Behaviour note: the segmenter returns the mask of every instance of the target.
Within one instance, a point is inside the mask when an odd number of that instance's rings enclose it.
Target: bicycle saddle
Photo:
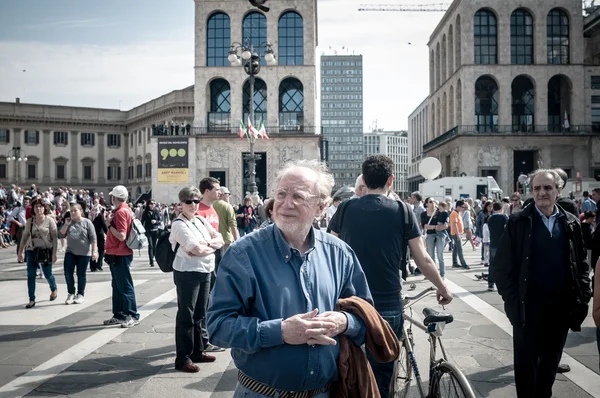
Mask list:
[[[441,313],[434,310],[430,308],[423,308],[423,314],[425,315],[425,319],[423,321],[424,325],[427,326],[432,323],[440,322],[444,322],[447,324],[453,322],[453,315],[445,313]]]

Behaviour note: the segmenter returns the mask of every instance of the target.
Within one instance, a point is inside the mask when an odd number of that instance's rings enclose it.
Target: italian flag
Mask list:
[[[249,117],[248,115],[248,128],[249,134],[250,134],[255,138],[259,137],[258,136],[258,132],[253,126]]]
[[[246,133],[246,128],[243,122],[243,120],[240,120],[239,135],[240,139],[243,140],[243,138]]]
[[[262,119],[261,118],[260,126],[259,124],[258,136],[264,139],[269,139]]]

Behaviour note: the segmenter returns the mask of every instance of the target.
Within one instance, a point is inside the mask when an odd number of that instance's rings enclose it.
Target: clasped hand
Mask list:
[[[312,345],[335,345],[336,341],[334,337],[344,332],[347,328],[347,320],[346,315],[340,312],[332,311],[328,311],[318,316],[318,308],[308,313],[299,314],[284,320],[282,323],[282,333],[284,342],[293,345],[307,344]]]

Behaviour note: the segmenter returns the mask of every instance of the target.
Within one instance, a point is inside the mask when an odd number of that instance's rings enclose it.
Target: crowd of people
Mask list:
[[[54,268],[59,250],[65,250],[63,268],[67,288],[65,304],[78,304],[84,301],[87,269],[102,272],[104,263],[109,265],[112,281],[112,317],[103,323],[129,328],[140,322],[130,267],[134,254],[127,242],[137,219],[143,225],[148,243],[149,266],[155,265],[159,236],[166,230],[173,255],[173,280],[177,290],[176,349],[175,369],[185,372],[200,372],[199,363],[214,362],[212,353],[230,348],[239,373],[235,396],[269,396],[301,391],[312,397],[328,397],[333,390],[353,391],[358,396],[388,396],[403,325],[402,306],[403,284],[411,272],[425,276],[437,289],[438,303],[449,304],[453,297],[445,282],[444,250],[452,250],[452,268],[471,269],[463,254],[463,246],[481,250],[481,264],[487,267],[488,291],[499,291],[513,329],[516,389],[518,397],[550,397],[568,330],[578,331],[587,314],[592,294],[589,259],[594,268],[600,256],[600,238],[595,217],[600,196],[598,188],[578,202],[560,194],[567,177],[560,169],[537,170],[530,177],[531,198],[524,198],[518,192],[499,202],[480,199],[424,198],[416,191],[404,202],[392,191],[394,162],[383,154],[367,158],[354,188],[332,193],[333,178],[324,164],[314,161],[292,161],[278,172],[271,198],[264,199],[249,193],[238,206],[230,203],[231,194],[216,178],[203,178],[197,187],[187,187],[178,192],[178,202],[168,205],[149,200],[133,205],[124,186],[114,187],[107,202],[102,195],[62,188],[41,192],[33,185],[28,193],[14,186],[0,190],[6,237],[0,244],[17,246],[18,262],[27,262],[28,308],[36,306],[36,273],[46,278],[52,301],[58,297]],[[593,313],[596,324],[600,327],[600,294],[597,279]],[[355,380],[356,369],[364,369],[368,361],[373,373]],[[365,344],[367,354],[347,348]],[[558,309],[563,317],[552,316]]]

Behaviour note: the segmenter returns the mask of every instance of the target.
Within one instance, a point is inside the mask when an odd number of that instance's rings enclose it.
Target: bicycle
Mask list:
[[[403,311],[404,323],[401,341],[400,353],[394,367],[393,382],[390,397],[401,398],[407,397],[413,377],[413,371],[416,381],[417,389],[421,398],[450,398],[454,397],[461,398],[475,398],[472,388],[463,373],[455,366],[447,361],[447,356],[441,341],[442,332],[445,324],[453,322],[453,315],[446,313],[441,313],[429,308],[422,310],[425,317],[422,325],[406,313],[408,308],[412,316],[412,306],[421,299],[435,292],[435,288],[431,287],[412,297],[406,296],[403,301]],[[413,324],[429,335],[430,351],[429,384],[428,395],[425,392],[419,369],[417,365],[413,349],[414,345],[412,329]],[[436,359],[438,343],[442,353],[442,358]]]

